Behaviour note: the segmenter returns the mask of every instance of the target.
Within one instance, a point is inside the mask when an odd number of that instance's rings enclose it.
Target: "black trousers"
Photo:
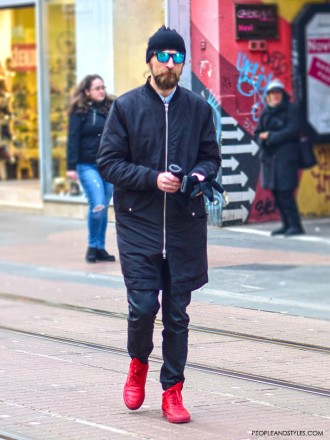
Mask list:
[[[283,224],[286,229],[291,228],[295,228],[302,229],[300,217],[294,195],[294,190],[288,190],[284,191],[272,190],[274,197],[276,206],[280,213]]]
[[[186,310],[191,300],[191,292],[189,291],[178,294],[173,294],[171,288],[171,281],[166,261],[164,261],[163,283],[164,287],[162,293],[162,314],[163,330],[162,334],[163,338],[162,345],[163,363],[160,374],[160,381],[164,390],[165,390],[179,382],[184,382],[184,370],[187,358],[188,348],[188,331],[189,317]],[[160,307],[158,290],[143,290],[127,289],[127,295],[129,307],[128,320],[128,341],[127,346],[129,355],[133,358],[138,358],[140,362],[147,363],[149,356],[153,349],[153,338],[154,322]]]

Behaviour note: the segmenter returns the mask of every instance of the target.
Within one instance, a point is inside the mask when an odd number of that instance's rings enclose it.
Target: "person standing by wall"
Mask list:
[[[99,172],[96,162],[97,153],[99,148],[102,133],[109,110],[115,98],[107,95],[103,80],[99,75],[87,75],[77,87],[72,97],[69,109],[69,124],[67,160],[67,177],[74,180],[79,178],[87,198],[89,207],[87,220],[88,226],[88,247],[86,255],[86,262],[93,263],[100,261],[115,261],[115,257],[105,250],[106,233],[108,220],[108,207],[112,196],[113,188],[112,184],[103,180]]]
[[[261,184],[264,189],[271,189],[275,200],[275,204],[280,213],[282,224],[280,228],[272,231],[272,235],[281,235],[290,236],[304,233],[301,223],[300,217],[294,195],[294,192],[298,185],[299,157],[299,144],[301,123],[297,106],[289,101],[289,96],[285,89],[284,85],[280,80],[276,79],[269,83],[266,91],[267,95],[267,105],[260,117],[255,133],[255,138],[260,147],[261,180]]]
[[[123,95],[115,101],[104,130],[97,162],[103,178],[114,184],[114,202],[118,243],[122,270],[127,289],[128,307],[128,351],[131,361],[123,395],[126,406],[133,410],[138,409],[144,401],[149,356],[153,348],[153,335],[154,321],[160,306],[158,296],[162,289],[163,357],[160,378],[163,390],[162,411],[167,420],[174,423],[190,422],[190,414],[183,406],[181,393],[183,385],[188,346],[188,329],[189,317],[186,310],[191,300],[191,292],[207,282],[207,219],[203,197],[199,195],[192,199],[187,199],[180,190],[180,179],[168,171],[171,164],[180,166],[184,174],[196,177],[198,183],[211,173],[217,174],[221,162],[212,115],[212,109],[200,95],[178,86],[185,60],[186,50],[183,38],[175,31],[163,26],[149,40],[145,58],[151,73],[146,84]]]

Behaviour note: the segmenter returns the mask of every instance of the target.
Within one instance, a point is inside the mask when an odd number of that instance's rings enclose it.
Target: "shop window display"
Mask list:
[[[72,91],[78,82],[87,74],[99,74],[104,78],[108,93],[118,95],[140,85],[144,82],[147,69],[145,63],[145,47],[147,37],[163,24],[164,16],[164,6],[162,0],[142,0],[138,2],[133,2],[129,0],[48,0],[44,4],[47,20],[46,51],[44,55],[44,66],[48,69],[50,104],[50,139],[52,155],[50,191],[60,196],[69,195],[80,195],[81,190],[74,182],[66,181],[66,151],[68,116],[67,112]],[[145,20],[146,9],[149,19]],[[130,32],[126,31],[129,22]]]
[[[43,171],[43,191],[48,194],[67,195],[80,195],[80,187],[66,180],[66,152],[68,117],[68,108],[71,94],[75,86],[86,74],[97,73],[104,77],[108,93],[118,95],[143,83],[147,71],[144,61],[146,38],[164,22],[164,4],[162,0],[141,0],[135,3],[128,0],[42,0],[39,5],[40,15],[42,21],[41,40],[37,45],[36,34],[35,7],[0,8],[0,179],[39,179],[39,169]],[[40,71],[40,84],[45,85],[44,89],[38,91],[37,74],[37,48],[42,48],[42,65]],[[40,144],[38,137],[38,124],[42,124],[41,133],[44,139]],[[42,107],[38,115],[37,98],[40,93]],[[40,167],[40,153],[41,149],[44,163]],[[148,10],[148,20],[144,19]],[[130,32],[126,32],[129,23]]]
[[[0,180],[6,180],[8,175],[7,170],[7,163],[11,160],[12,154],[10,146],[11,144],[10,121],[11,115],[9,109],[9,97],[4,79],[1,79],[0,82]]]
[[[3,37],[0,53],[0,143],[2,154],[0,161],[0,174],[2,180],[12,179],[37,178],[39,157],[38,142],[37,108],[36,71],[36,52],[35,35],[34,8],[16,8],[14,9],[0,10],[0,31]]]

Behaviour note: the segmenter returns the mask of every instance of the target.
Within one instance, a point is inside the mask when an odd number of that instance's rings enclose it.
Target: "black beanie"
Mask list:
[[[186,50],[184,41],[181,35],[174,30],[162,26],[158,31],[149,38],[148,45],[146,52],[146,63],[148,63],[155,52],[165,50],[175,50],[186,55]]]

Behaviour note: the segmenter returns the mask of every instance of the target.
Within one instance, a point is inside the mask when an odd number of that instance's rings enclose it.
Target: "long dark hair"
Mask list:
[[[78,85],[75,89],[71,98],[70,101],[68,113],[71,114],[74,110],[78,113],[87,113],[90,106],[90,100],[85,91],[90,89],[94,80],[99,79],[104,82],[102,77],[96,73],[91,75],[87,75]],[[105,113],[108,113],[110,107],[111,107],[112,102],[117,98],[113,95],[108,95],[108,93],[99,109]]]

